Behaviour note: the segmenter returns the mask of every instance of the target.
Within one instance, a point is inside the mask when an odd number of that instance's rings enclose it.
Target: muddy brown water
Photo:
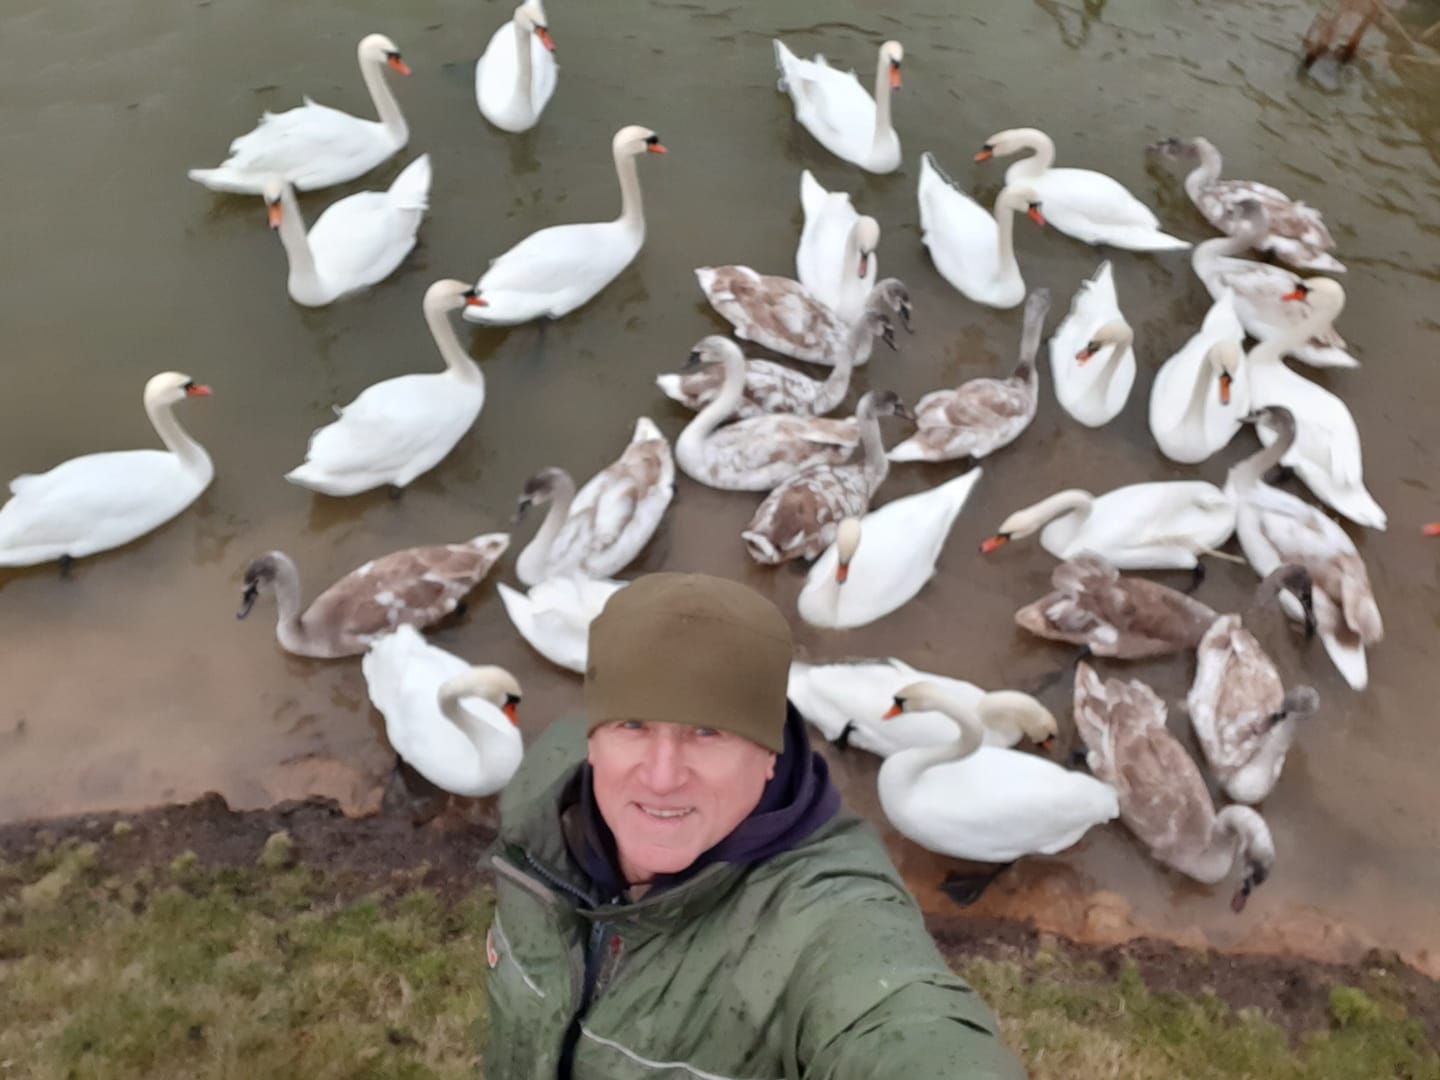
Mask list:
[[[915,297],[917,332],[858,379],[915,398],[926,390],[1011,367],[1021,316],[971,305],[939,279],[919,242],[914,193],[920,152],[929,148],[967,189],[993,195],[1004,167],[969,163],[987,134],[1035,123],[1056,137],[1061,163],[1105,169],[1155,207],[1170,230],[1197,240],[1209,235],[1173,176],[1147,166],[1141,148],[1158,137],[1204,133],[1225,152],[1228,175],[1265,179],[1324,208],[1350,270],[1342,329],[1365,366],[1317,376],[1349,402],[1364,438],[1368,485],[1390,514],[1389,533],[1355,531],[1386,619],[1387,641],[1371,652],[1371,690],[1351,693],[1322,654],[1273,617],[1260,625],[1290,681],[1311,681],[1325,701],[1264,808],[1280,852],[1275,876],[1237,918],[1227,896],[1157,869],[1121,828],[1096,829],[1076,850],[1009,871],[977,907],[1103,941],[1145,930],[1189,941],[1334,955],[1381,944],[1434,971],[1440,963],[1440,813],[1436,812],[1437,556],[1417,525],[1440,515],[1432,480],[1440,253],[1440,82],[1427,67],[1390,62],[1374,33],[1356,67],[1315,80],[1296,76],[1296,42],[1314,11],[1309,4],[1022,3],[971,16],[931,0],[716,6],[687,3],[554,5],[549,13],[562,67],[558,91],[535,132],[507,137],[486,127],[473,104],[473,62],[508,4],[418,0],[401,13],[391,5],[15,0],[0,15],[0,205],[4,206],[0,474],[38,471],[84,451],[155,444],[138,399],[150,373],[177,368],[214,387],[215,397],[182,405],[181,420],[213,453],[218,478],[193,509],[149,537],[57,576],[55,566],[0,572],[0,819],[137,807],[218,791],[237,808],[306,795],[335,796],[357,813],[374,807],[392,760],[356,663],[289,658],[273,641],[271,603],[237,623],[238,575],[250,555],[277,546],[297,558],[309,594],[379,552],[505,528],[524,477],[550,463],[587,475],[614,457],[642,412],[675,437],[687,417],[651,385],[719,322],[693,286],[692,267],[733,261],[791,274],[803,166],[882,222],[881,273],[903,277]],[[981,559],[975,545],[1011,510],[1054,490],[1196,476],[1220,482],[1251,436],[1196,469],[1170,465],[1152,445],[1144,415],[1153,371],[1190,335],[1209,303],[1184,254],[1151,256],[1113,253],[1120,302],[1137,330],[1140,373],[1126,412],[1103,431],[1084,430],[1059,411],[1046,384],[1037,421],[1018,444],[990,461],[928,588],[897,616],[847,634],[796,628],[808,659],[893,655],[991,687],[1032,685],[1066,655],[1013,629],[1012,610],[1044,589],[1053,561],[1031,541]],[[555,325],[461,332],[489,382],[485,413],[449,459],[395,501],[380,492],[341,501],[314,496],[281,480],[330,411],[378,378],[439,365],[418,308],[430,280],[475,277],[488,259],[542,224],[612,217],[619,201],[607,148],[614,129],[634,121],[657,129],[671,154],[640,162],[650,235],[640,259],[595,302]],[[283,255],[257,200],[214,195],[184,179],[186,167],[214,164],[263,109],[287,109],[303,95],[363,114],[369,107],[354,61],[354,42],[373,29],[391,34],[416,73],[396,87],[413,133],[407,150],[355,184],[303,197],[308,219],[345,192],[384,185],[419,151],[431,153],[436,181],[420,245],[398,274],[365,295],[313,312],[288,302]],[[774,83],[770,37],[870,73],[879,39],[906,42],[905,87],[895,104],[905,163],[895,176],[872,177],[831,158],[797,127]],[[636,569],[707,569],[749,582],[792,612],[803,573],[751,566],[736,536],[757,500],[682,483],[670,517]],[[524,682],[529,733],[578,700],[578,680],[536,659],[512,631],[489,581],[465,618],[433,639],[465,657],[508,665]],[[1103,254],[1019,221],[1017,249],[1029,284],[1053,289],[1052,327]],[[896,840],[895,854],[928,909],[947,909],[934,888],[948,864]],[[1200,595],[1221,610],[1243,607],[1255,580],[1247,568],[1217,563]],[[832,755],[851,802],[877,819],[873,760]],[[1174,701],[1183,697],[1192,666],[1178,660],[1123,668]],[[953,476],[955,466],[897,466],[881,501]],[[513,557],[535,526],[526,523],[496,577],[513,582]],[[1045,697],[1066,718],[1068,685]]]

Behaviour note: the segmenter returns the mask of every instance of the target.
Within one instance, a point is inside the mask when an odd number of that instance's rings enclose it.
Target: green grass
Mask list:
[[[483,892],[451,907],[422,890],[337,902],[310,869],[295,865],[288,838],[272,840],[253,869],[210,869],[187,853],[165,868],[102,880],[93,844],[61,843],[26,865],[0,865],[0,1078],[361,1078],[473,1077],[484,1026],[484,938],[492,897]],[[1114,978],[1058,949],[1045,948],[1025,962],[967,959],[961,970],[1002,1016],[1007,1041],[1021,1053],[1034,1079],[1151,1080],[1253,1077],[1257,1080],[1433,1080],[1440,1068],[1418,1022],[1382,993],[1340,986],[1331,994],[1331,1025],[1292,1042],[1278,1026],[1256,1015],[1236,1013],[1214,996],[1150,992],[1132,968]]]

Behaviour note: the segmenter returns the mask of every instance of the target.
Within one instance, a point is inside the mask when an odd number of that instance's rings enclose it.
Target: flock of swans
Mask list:
[[[1260,251],[1309,271],[1343,271],[1319,213],[1262,183],[1220,179],[1221,155],[1206,139],[1168,140],[1150,152],[1186,167],[1185,192],[1222,235],[1194,247],[1191,264],[1215,303],[1190,340],[1159,369],[1149,404],[1149,425],[1163,454],[1180,463],[1202,462],[1252,426],[1264,446],[1230,471],[1225,488],[1199,481],[1140,483],[1100,494],[1066,489],[1007,517],[982,552],[1033,534],[1057,560],[1052,592],[1016,613],[1026,632],[1083,647],[1074,672],[1074,722],[1088,749],[1089,775],[1011,748],[1023,738],[1047,745],[1059,725],[1033,696],[912,669],[898,660],[792,666],[790,698],[824,735],[884,756],[877,785],[885,814],[902,834],[937,853],[995,864],[1067,848],[1092,827],[1119,817],[1164,864],[1206,883],[1241,872],[1236,908],[1272,868],[1275,847],[1258,811],[1318,695],[1309,687],[1286,688],[1244,614],[1221,614],[1189,595],[1120,570],[1195,569],[1234,537],[1262,580],[1255,604],[1273,599],[1318,637],[1351,686],[1366,687],[1366,652],[1384,633],[1362,558],[1346,532],[1318,507],[1274,486],[1272,469],[1287,466],[1322,503],[1359,525],[1383,530],[1386,516],[1364,486],[1358,430],[1344,402],[1283,363],[1355,367],[1333,325],[1346,299],[1339,284],[1243,256]],[[1049,292],[1027,289],[1012,240],[1016,214],[1115,251],[1176,252],[1191,248],[1116,180],[1095,171],[1054,167],[1056,145],[1040,130],[1019,127],[985,139],[976,160],[1020,154],[989,211],[962,192],[928,151],[919,157],[918,218],[935,270],[969,301],[1001,309],[1026,304],[1015,371],[928,392],[912,409],[887,389],[864,392],[850,417],[832,418],[875,348],[910,330],[911,297],[903,282],[878,276],[879,223],[805,172],[798,179],[804,219],[792,279],[736,265],[698,268],[699,288],[736,336],[703,335],[685,372],[657,376],[660,392],[696,413],[674,445],[644,416],[619,458],[580,485],[559,468],[540,470],[523,488],[517,513],[548,504],[545,519],[514,565],[524,590],[498,585],[515,628],[553,664],[584,671],[587,628],[665,517],[678,469],[701,485],[764,494],[740,540],[758,563],[814,560],[797,606],[802,620],[832,630],[861,626],[893,614],[924,588],[982,469],[870,509],[893,464],[981,459],[1017,442],[1035,417]],[[263,591],[276,595],[278,643],[298,656],[363,658],[363,673],[396,753],[437,786],[460,795],[492,795],[510,779],[523,754],[514,712],[522,691],[509,672],[470,664],[426,642],[419,631],[454,613],[509,548],[506,532],[384,554],[343,576],[305,606],[298,568],[282,551],[263,553],[245,570],[243,618]],[[655,131],[627,125],[611,143],[623,206],[615,221],[545,227],[494,259],[477,281],[437,280],[424,295],[423,312],[445,367],[375,383],[311,436],[304,460],[284,478],[328,497],[405,486],[443,462],[485,406],[485,379],[460,342],[451,315],[491,326],[562,317],[595,297],[640,253],[646,233],[636,159],[665,152]],[[420,154],[385,191],[364,191],[331,204],[307,231],[296,196],[357,178],[405,148],[409,128],[384,72],[410,74],[396,45],[377,33],[359,42],[358,62],[379,120],[364,119],[312,102],[263,118],[218,167],[188,174],[211,190],[263,196],[289,265],[288,292],[296,304],[324,306],[388,277],[412,250],[429,201],[430,159]],[[143,404],[166,449],[90,454],[14,482],[0,517],[0,566],[70,561],[131,542],[185,510],[212,481],[213,463],[172,412],[178,401],[210,392],[181,373],[150,378]],[[777,65],[796,118],[826,151],[872,173],[893,172],[904,160],[891,109],[905,53],[898,41],[880,46],[873,95],[853,75],[774,43]],[[1101,427],[1125,409],[1136,375],[1135,339],[1107,260],[1083,283],[1049,338],[1049,372],[1058,402],[1080,425]],[[496,129],[520,133],[539,123],[557,84],[554,44],[540,0],[526,0],[492,38],[475,68],[478,109]],[[1123,660],[1194,652],[1198,664],[1186,705],[1206,762],[1233,804],[1217,811],[1197,763],[1165,727],[1166,704],[1143,682],[1101,677],[1083,657]],[[887,415],[913,421],[913,434],[886,450],[878,422]],[[745,356],[735,337],[822,372]]]

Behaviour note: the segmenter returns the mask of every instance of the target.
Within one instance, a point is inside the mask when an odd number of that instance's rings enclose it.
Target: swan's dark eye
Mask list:
[[[193,380],[188,380],[182,385],[182,389],[187,392],[191,390],[196,386]]]
[[[522,700],[519,695],[511,693],[506,693],[504,704],[508,707],[518,706]]]
[[[654,146],[659,144],[659,138],[657,134],[652,134],[645,139],[646,145]]]

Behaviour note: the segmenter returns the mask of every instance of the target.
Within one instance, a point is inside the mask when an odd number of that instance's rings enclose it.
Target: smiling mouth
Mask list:
[[[637,809],[650,818],[663,821],[676,820],[688,816],[694,812],[694,808],[667,808],[649,807],[639,804],[635,804]]]

